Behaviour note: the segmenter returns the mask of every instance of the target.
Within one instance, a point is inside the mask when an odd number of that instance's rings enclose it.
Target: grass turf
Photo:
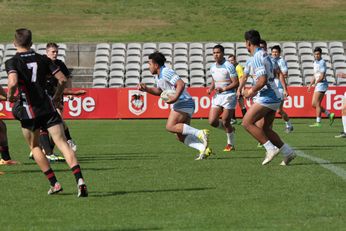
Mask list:
[[[211,145],[218,155],[204,161],[193,161],[196,151],[177,142],[172,134],[165,132],[164,128],[165,120],[138,120],[94,121],[68,121],[72,134],[78,145],[78,157],[89,188],[89,198],[77,198],[74,178],[66,165],[62,163],[52,164],[57,176],[64,188],[64,192],[55,196],[46,195],[49,186],[47,181],[34,162],[28,159],[28,150],[21,135],[18,123],[14,121],[7,121],[12,157],[23,163],[17,166],[0,166],[0,170],[6,174],[0,176],[0,193],[1,197],[0,224],[1,230],[149,230],[317,230],[343,230],[345,226],[346,207],[345,196],[346,185],[343,179],[310,160],[299,157],[288,167],[279,166],[282,157],[278,157],[267,166],[260,166],[265,151],[256,147],[257,143],[237,124],[236,129],[237,151],[229,153],[221,152],[225,142],[224,132],[211,128]],[[295,129],[292,134],[283,133],[284,126],[281,120],[276,121],[276,129],[285,141],[306,154],[330,161],[332,165],[345,171],[345,139],[333,138],[341,129],[341,123],[338,119],[333,127],[329,127],[326,120],[322,128],[308,128],[307,123],[313,123],[312,119],[293,119]],[[206,120],[193,120],[192,124],[199,128],[208,127]]]

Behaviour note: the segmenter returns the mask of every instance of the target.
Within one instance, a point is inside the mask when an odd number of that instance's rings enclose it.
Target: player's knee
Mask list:
[[[184,142],[185,136],[181,134],[176,134],[177,141],[178,139],[180,142]]]
[[[222,120],[222,123],[223,127],[228,128],[230,125],[230,121],[226,120]]]
[[[218,119],[216,120],[210,120],[208,121],[211,126],[214,127],[218,127],[219,125],[219,120]]]

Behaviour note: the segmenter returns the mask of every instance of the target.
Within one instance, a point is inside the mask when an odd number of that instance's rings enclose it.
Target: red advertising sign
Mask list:
[[[64,96],[64,117],[68,119],[111,119],[130,118],[134,119],[139,118],[167,118],[170,110],[170,105],[166,104],[158,97],[135,89],[123,88],[106,88],[102,89],[99,88],[95,89],[84,89],[88,92],[82,96],[77,96],[70,100]],[[306,87],[289,87],[290,96],[284,101],[284,108],[290,117],[315,117],[315,111],[311,105],[313,92],[308,93]],[[189,88],[188,91],[194,98],[196,105],[194,118],[207,118],[211,104],[211,97],[206,94],[206,88]],[[341,116],[342,99],[346,89],[346,87],[329,87],[323,100],[323,104],[327,110],[334,112],[337,116]],[[1,118],[8,119],[12,119],[11,106],[10,102],[0,102],[0,112]],[[241,113],[238,107],[235,114],[240,117]],[[251,105],[251,101],[246,101],[247,108]]]

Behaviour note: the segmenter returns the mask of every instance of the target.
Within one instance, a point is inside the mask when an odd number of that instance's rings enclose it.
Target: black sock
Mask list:
[[[68,128],[66,128],[65,131],[65,135],[67,140],[71,140],[73,138],[71,136]]]
[[[50,182],[51,186],[54,186],[57,181],[56,177],[53,170],[51,168],[45,172],[44,173]]]
[[[11,158],[9,152],[9,150],[8,146],[0,146],[0,150],[2,159],[6,161],[10,160]]]
[[[40,144],[44,150],[46,155],[52,155],[53,153],[53,149],[52,151],[49,135],[47,131],[42,131],[41,129],[40,134]]]
[[[247,111],[246,108],[242,108],[241,110],[242,112],[242,114],[244,117]]]
[[[82,173],[80,167],[78,163],[76,166],[75,164],[75,166],[71,168],[72,172],[74,175],[76,179],[77,184],[79,182],[77,181],[81,178],[83,179]]]

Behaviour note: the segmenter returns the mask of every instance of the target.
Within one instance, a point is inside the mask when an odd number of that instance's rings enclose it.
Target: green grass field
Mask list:
[[[130,231],[153,230],[274,230],[302,230],[306,231],[345,230],[346,204],[346,171],[345,140],[333,138],[342,128],[339,118],[331,128],[324,122],[323,128],[312,129],[307,126],[314,119],[294,119],[295,130],[292,134],[283,133],[284,126],[282,120],[277,120],[275,127],[284,140],[302,153],[328,161],[323,166],[338,170],[340,176],[309,159],[299,157],[288,167],[278,166],[282,158],[280,155],[267,166],[260,166],[265,151],[256,147],[257,143],[244,130],[241,126],[236,125],[237,151],[229,153],[221,152],[225,142],[224,132],[211,128],[211,145],[218,155],[203,161],[194,161],[195,151],[175,141],[174,135],[167,133],[164,128],[165,120],[68,121],[72,134],[78,145],[77,153],[89,188],[89,198],[77,198],[74,178],[66,165],[62,163],[52,164],[64,189],[62,194],[54,196],[46,195],[49,186],[48,182],[33,161],[28,159],[28,149],[20,132],[19,124],[14,121],[7,121],[12,156],[23,163],[17,166],[0,166],[0,170],[6,174],[0,176],[0,231],[35,230],[121,230]],[[199,128],[208,127],[207,120],[193,120],[192,124]]]
[[[292,0],[288,1],[268,0],[259,1],[255,0],[240,1],[236,0],[173,0],[169,1],[157,0],[140,1],[136,0],[76,0],[72,1],[66,0],[53,1],[45,0],[0,0],[0,42],[13,42],[14,29],[21,27],[27,27],[33,30],[33,42],[49,42],[53,41],[64,42],[129,42],[133,41],[142,42],[148,41],[155,42],[167,41],[171,42],[182,41],[186,42],[193,41],[243,41],[244,31],[254,28],[260,31],[263,38],[269,41],[332,40],[346,40],[345,30],[346,26],[346,1],[338,0]]]

